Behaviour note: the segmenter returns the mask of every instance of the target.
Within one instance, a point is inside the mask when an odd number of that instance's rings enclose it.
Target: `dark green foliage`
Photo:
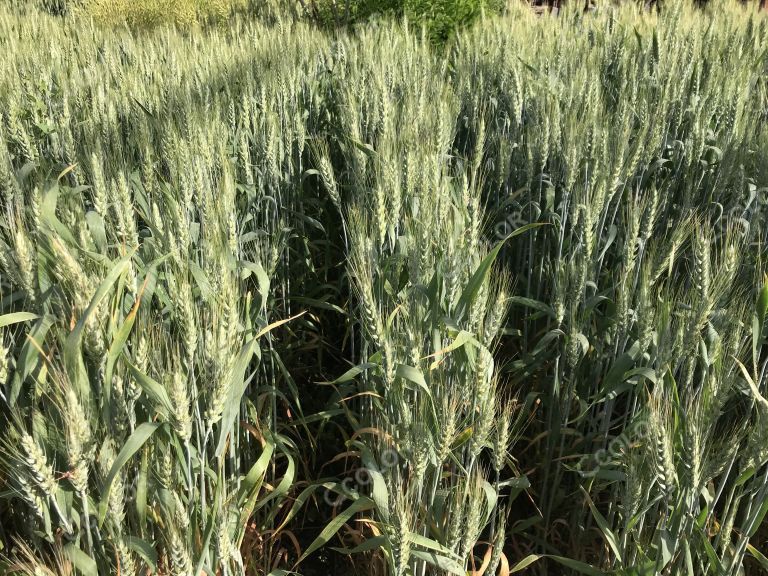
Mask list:
[[[483,11],[497,12],[502,10],[504,3],[500,0],[403,0],[403,12],[411,21],[423,23],[426,27],[430,38],[435,43],[445,42],[457,28],[465,26],[480,17]]]
[[[318,22],[325,25],[353,24],[384,16],[405,18],[418,26],[424,26],[431,41],[436,44],[442,44],[458,29],[467,26],[479,18],[483,12],[500,13],[505,5],[503,0],[348,0],[318,0],[305,4],[305,12]]]

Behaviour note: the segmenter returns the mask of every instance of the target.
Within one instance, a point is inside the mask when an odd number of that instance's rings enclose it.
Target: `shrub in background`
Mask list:
[[[500,12],[504,5],[503,0],[403,0],[404,13],[410,20],[424,24],[431,40],[438,43],[445,42],[456,29],[474,21],[485,11]]]
[[[248,0],[41,0],[42,6],[49,12],[56,15],[63,15],[69,12],[74,12],[80,15],[94,18],[97,22],[114,25],[126,23],[135,27],[149,27],[169,23],[181,25],[190,25],[196,23],[220,20],[229,16],[233,13],[245,9],[249,4]]]
[[[97,22],[118,25],[124,23],[136,27],[151,27],[166,23],[184,25],[223,20],[235,12],[249,9],[260,15],[307,18],[324,27],[348,25],[369,20],[380,16],[402,18],[424,26],[431,41],[436,44],[444,43],[455,30],[472,23],[485,11],[500,13],[505,5],[504,0],[301,0],[273,0],[258,2],[246,0],[39,0],[44,9],[55,15],[63,15],[71,11],[94,18]]]
[[[445,42],[456,29],[472,23],[485,11],[500,13],[504,6],[504,0],[337,0],[306,0],[300,3],[305,15],[324,25],[352,24],[358,22],[365,21],[378,16],[394,16],[400,18],[405,17],[410,21],[424,26],[431,41],[438,44]]]

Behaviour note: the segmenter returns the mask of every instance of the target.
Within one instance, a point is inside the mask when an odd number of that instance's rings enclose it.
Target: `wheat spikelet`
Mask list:
[[[447,396],[443,396],[442,405],[440,413],[440,433],[436,445],[437,460],[440,464],[447,462],[450,455],[452,446],[459,426],[458,399],[451,398]]]
[[[677,487],[678,482],[674,459],[674,452],[672,448],[672,440],[669,435],[670,433],[667,421],[663,414],[658,408],[654,406],[651,412],[651,416],[649,422],[652,442],[650,446],[655,467],[656,478],[662,489],[668,493],[672,493]]]
[[[489,347],[499,334],[501,328],[508,308],[508,298],[506,294],[506,290],[502,288],[493,300],[489,304],[489,310],[485,317],[483,329],[483,343]]]
[[[485,498],[481,484],[482,480],[480,475],[476,474],[474,478],[469,478],[467,481],[471,483],[468,488],[465,504],[466,512],[460,551],[460,556],[466,558],[470,556],[479,538],[482,527],[482,520],[485,513]]]
[[[21,432],[20,437],[20,444],[23,450],[23,459],[31,477],[44,496],[49,499],[54,497],[58,484],[54,476],[53,468],[48,462],[46,455],[33,438],[27,432]]]
[[[117,555],[119,561],[120,573],[132,576],[137,574],[137,566],[135,561],[134,554],[126,544],[122,537],[117,537],[116,542]]]
[[[15,475],[15,481],[19,486],[19,490],[21,495],[38,519],[44,521],[46,517],[46,511],[47,509],[46,500],[39,489],[28,481],[27,481],[25,472],[19,471]]]
[[[0,330],[0,386],[4,386],[9,378],[11,367],[11,360],[9,348],[5,346],[5,336],[4,331]]]
[[[216,535],[216,549],[221,562],[226,565],[233,556],[234,554],[233,545],[228,534],[228,525],[226,518],[220,517],[218,520],[218,527]]]
[[[108,507],[110,520],[115,528],[118,532],[122,532],[125,513],[125,488],[122,474],[117,474],[114,478],[110,487],[108,498]],[[99,457],[99,466],[102,479],[106,479],[114,463],[114,451],[111,440],[104,442],[100,450]],[[122,551],[121,554],[121,563],[122,561]]]
[[[693,249],[694,261],[693,280],[702,301],[707,302],[710,296],[710,282],[711,278],[710,263],[710,242],[703,229],[697,229],[696,233],[693,238],[694,242],[694,251]]]
[[[118,225],[118,231],[125,245],[132,248],[138,245],[138,234],[134,217],[134,213],[131,194],[127,179],[121,171],[118,175],[117,180],[112,182],[112,196],[116,198],[113,208]]]
[[[193,359],[196,353],[198,341],[197,322],[194,312],[195,308],[191,285],[186,281],[180,286],[177,313],[182,335],[182,340],[186,354],[186,363],[188,371],[192,369]]]
[[[412,513],[410,504],[401,487],[397,492],[392,501],[393,511],[391,524],[387,526],[387,536],[393,559],[393,568],[395,576],[406,576],[409,572],[409,564],[411,553],[411,542],[409,534],[412,530]]]
[[[505,511],[501,509],[499,516],[494,535],[494,540],[492,544],[492,550],[486,573],[490,575],[495,575],[501,559],[505,542],[507,515]]]
[[[18,283],[24,289],[26,297],[33,305],[37,297],[37,284],[35,273],[34,250],[26,233],[22,224],[17,221],[16,226],[16,230],[12,237],[12,245],[14,252],[17,267],[15,271],[15,275]]]
[[[190,400],[187,385],[187,377],[180,371],[176,369],[170,378],[169,393],[173,408],[172,419],[173,428],[184,443],[188,443],[192,434],[192,421],[190,413]]]
[[[409,459],[412,472],[412,481],[417,485],[421,485],[428,467],[432,459],[433,447],[432,436],[428,428],[424,426],[422,420],[417,420],[410,435],[412,439]]]
[[[172,526],[169,532],[170,575],[175,576],[187,576],[193,573],[192,561],[187,546],[176,527]]]
[[[498,409],[499,412],[496,418],[495,422],[493,444],[493,466],[498,478],[505,467],[508,454],[512,424],[512,405],[501,405]]]
[[[90,424],[85,412],[74,391],[71,387],[66,387],[63,412],[66,416],[67,457],[70,468],[70,481],[77,492],[82,496],[87,493],[89,469],[92,459],[92,434],[90,428]]]

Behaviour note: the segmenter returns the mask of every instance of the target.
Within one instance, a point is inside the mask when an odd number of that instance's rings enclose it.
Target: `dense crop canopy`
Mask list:
[[[512,3],[504,16],[487,16],[438,47],[411,22],[376,21],[349,32],[322,30],[274,11],[267,23],[239,12],[227,26],[141,29],[102,26],[72,12],[57,16],[24,3],[0,3],[0,467],[0,568],[28,574],[345,574],[502,574],[729,575],[767,570],[765,520],[768,507],[768,358],[764,349],[768,294],[765,259],[768,176],[768,18],[738,3],[722,1],[701,9],[682,1],[652,12],[628,5],[585,12],[573,5],[549,16]]]

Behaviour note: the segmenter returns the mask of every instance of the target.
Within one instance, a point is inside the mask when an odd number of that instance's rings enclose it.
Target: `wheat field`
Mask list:
[[[719,0],[701,8],[686,0],[649,11],[631,2],[584,11],[574,3],[548,15],[511,1],[502,14],[487,14],[440,45],[418,23],[390,17],[332,31],[274,3],[253,12],[241,1],[224,21],[205,23],[209,10],[230,13],[230,2],[176,2],[169,25],[144,26],[144,3],[133,4],[129,25],[114,22],[114,5],[93,0],[90,13],[10,0],[0,4],[0,515],[0,574],[53,575],[495,575],[736,576],[768,573],[768,361],[765,320],[768,313],[768,18],[753,6]]]

